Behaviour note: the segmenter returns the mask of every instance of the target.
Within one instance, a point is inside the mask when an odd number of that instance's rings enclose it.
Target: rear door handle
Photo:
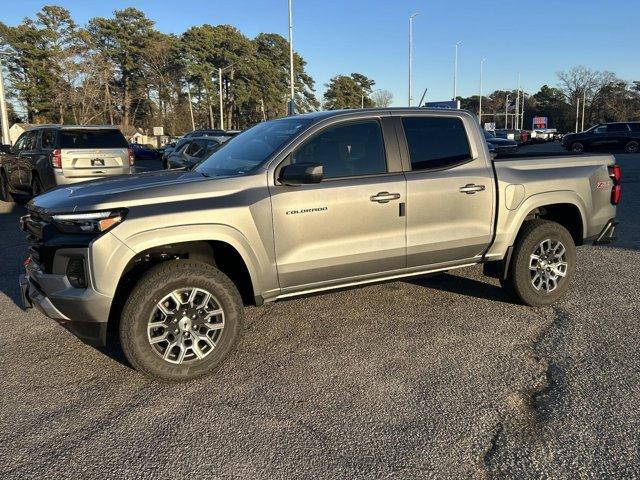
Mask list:
[[[401,195],[398,193],[391,193],[384,191],[386,192],[380,192],[377,194],[370,197],[370,200],[373,202],[383,203],[387,203],[392,200],[396,200],[400,198]]]
[[[484,191],[485,189],[485,185],[468,184],[464,186],[459,188],[459,192],[469,194],[474,194],[477,192]]]

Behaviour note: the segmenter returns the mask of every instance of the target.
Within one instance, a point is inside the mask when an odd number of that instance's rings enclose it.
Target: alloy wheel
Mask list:
[[[545,239],[537,245],[534,251],[530,256],[529,268],[531,277],[531,282],[536,291],[543,291],[547,293],[553,292],[564,279],[568,271],[567,252],[565,247],[560,241],[551,239]]]
[[[203,359],[213,352],[223,333],[225,322],[225,315],[220,303],[211,293],[204,289],[191,287],[174,290],[159,301],[154,308],[149,318],[147,327],[148,341],[156,353],[169,363],[178,364],[194,362]]]

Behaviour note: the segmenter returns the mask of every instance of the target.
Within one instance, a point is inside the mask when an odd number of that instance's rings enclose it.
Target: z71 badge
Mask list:
[[[597,182],[596,188],[599,189],[607,188],[611,187],[611,182],[609,181],[601,181]]]

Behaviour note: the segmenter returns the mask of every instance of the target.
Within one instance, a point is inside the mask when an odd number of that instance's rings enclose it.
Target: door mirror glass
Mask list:
[[[284,184],[293,186],[298,185],[320,183],[323,178],[323,166],[316,163],[298,163],[284,166],[280,173],[279,181]]]

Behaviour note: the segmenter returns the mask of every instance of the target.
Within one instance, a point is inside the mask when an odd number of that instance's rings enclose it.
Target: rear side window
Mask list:
[[[627,124],[621,123],[613,123],[615,124],[611,124],[607,125],[607,132],[622,132],[629,131]]]
[[[122,133],[118,130],[85,130],[75,129],[73,130],[60,130],[58,137],[58,148],[66,149],[101,148],[128,148],[128,144]]]
[[[42,148],[45,149],[54,148],[55,132],[54,130],[43,130],[42,134],[41,145]]]
[[[458,118],[432,117],[404,117],[402,121],[410,154],[412,170],[422,170],[448,168],[462,163],[471,158],[470,149],[465,129],[462,120]]]
[[[361,122],[333,127],[319,133],[295,152],[293,156],[293,163],[315,163],[323,165],[323,178],[334,178],[387,173],[387,166],[382,134],[380,124],[376,121]]]

